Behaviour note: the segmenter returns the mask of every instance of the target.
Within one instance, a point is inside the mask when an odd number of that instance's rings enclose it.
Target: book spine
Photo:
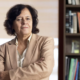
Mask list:
[[[68,0],[68,4],[72,4],[72,1],[70,0]]]
[[[67,80],[67,69],[68,57],[65,57],[65,80]]]
[[[66,28],[66,33],[70,33],[69,22],[69,15],[70,14],[66,13],[66,26],[65,24]]]
[[[80,61],[79,64],[79,69],[78,80],[80,80]]]
[[[78,76],[79,68],[79,61],[78,63],[76,75],[76,79],[74,80],[78,80]]]
[[[75,80],[76,76],[77,69],[78,63],[78,59],[76,63],[76,68],[75,72],[74,79]]]
[[[72,80],[72,71],[73,73],[72,69],[73,70],[74,58],[71,58],[70,68],[69,72],[69,76],[68,80]]]
[[[72,80],[74,80],[75,73],[76,69],[76,65],[74,64],[77,64],[77,59],[74,59],[74,63],[72,75]]]
[[[78,24],[79,34],[80,32],[80,12],[77,12]]]
[[[71,62],[71,58],[68,57],[68,61],[67,68],[67,80],[68,80],[69,76],[70,66]]]
[[[79,0],[75,0],[77,6],[78,4],[79,6],[80,1],[79,3]]]
[[[73,15],[71,10],[69,10],[69,23],[70,33],[73,33],[73,26],[72,28],[73,23],[72,25],[73,19]]]
[[[72,5],[75,5],[76,4],[75,0],[72,0]]]
[[[72,41],[72,49],[71,53],[74,53],[74,41]]]
[[[72,40],[72,48],[71,52],[73,53],[77,53],[76,54],[80,52],[80,44],[79,46],[80,42],[76,40]]]
[[[77,17],[76,13],[73,13],[73,24],[72,22],[73,26],[73,33],[77,33]]]

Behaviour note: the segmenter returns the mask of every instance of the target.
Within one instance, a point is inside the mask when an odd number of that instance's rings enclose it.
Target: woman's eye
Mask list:
[[[25,18],[28,20],[30,20],[30,18]]]
[[[21,21],[21,19],[17,19],[17,21]]]

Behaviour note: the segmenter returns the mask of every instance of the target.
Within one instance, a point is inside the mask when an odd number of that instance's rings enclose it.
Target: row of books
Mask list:
[[[66,4],[73,5],[80,5],[80,0],[66,0]]]
[[[77,58],[73,58],[65,57],[65,80],[80,80],[80,63]]]
[[[72,12],[71,10],[67,10],[66,13],[66,25],[65,23],[66,29],[66,33],[80,33],[80,12]]]

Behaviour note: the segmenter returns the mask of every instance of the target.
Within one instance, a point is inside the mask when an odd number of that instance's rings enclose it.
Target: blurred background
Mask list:
[[[0,34],[1,32],[0,37],[0,45],[14,38],[14,36],[11,36],[7,35],[6,31],[5,30],[3,25],[4,21],[6,18],[6,14],[9,9],[13,6],[17,4],[28,4],[32,6],[37,9],[38,13],[38,17],[39,21],[38,27],[40,31],[38,34],[41,35],[45,36],[49,36],[53,37],[54,41],[54,51],[53,49],[54,58],[55,62],[54,60],[54,65],[52,73],[49,78],[49,80],[54,80],[52,79],[57,80],[58,80],[58,10],[59,12],[58,7],[58,2],[60,1],[56,0],[0,0]]]

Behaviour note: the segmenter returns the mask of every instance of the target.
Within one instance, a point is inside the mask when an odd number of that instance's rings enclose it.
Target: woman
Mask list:
[[[49,37],[46,37],[35,34],[39,32],[39,29],[37,27],[38,21],[37,10],[32,7],[29,5],[18,4],[18,5],[13,6],[8,12],[6,18],[6,19],[4,23],[5,29],[9,35],[14,35],[15,37],[15,38],[8,42],[1,45],[0,48],[0,79],[3,80],[49,80],[49,77],[52,71],[53,67],[54,60],[53,59],[53,38]]]

